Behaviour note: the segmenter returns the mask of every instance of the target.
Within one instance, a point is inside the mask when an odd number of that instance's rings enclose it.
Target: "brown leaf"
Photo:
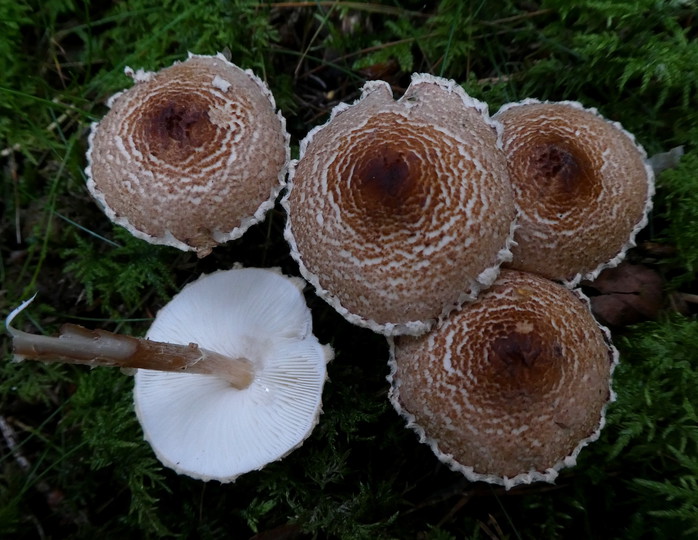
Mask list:
[[[368,80],[384,80],[392,85],[398,83],[397,78],[399,71],[399,66],[396,60],[390,58],[388,61],[374,64],[364,67],[358,70],[360,74]]]
[[[303,537],[301,528],[297,525],[292,523],[288,523],[275,528],[260,532],[251,537],[250,540],[295,540]]]
[[[647,266],[627,263],[623,263],[617,267],[603,271],[596,280],[590,283],[583,283],[587,290],[591,289],[590,298],[592,310],[599,321],[603,324],[611,326],[622,326],[632,324],[656,317],[663,304],[663,284],[661,276],[655,271]]]

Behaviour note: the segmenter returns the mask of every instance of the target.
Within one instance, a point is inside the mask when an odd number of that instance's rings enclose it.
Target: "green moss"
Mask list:
[[[617,466],[627,467],[632,464],[632,474],[628,479],[635,504],[644,508],[641,512],[648,526],[656,528],[658,523],[683,522],[685,529],[679,532],[686,535],[698,533],[698,493],[695,488],[698,477],[698,373],[693,362],[698,346],[698,321],[672,317],[664,321],[640,325],[620,343],[625,354],[616,378],[618,402],[613,408],[609,420],[616,437],[609,456]]]
[[[698,268],[698,178],[695,173],[698,163],[698,150],[694,145],[698,138],[698,129],[696,135],[691,141],[690,149],[682,158],[677,168],[668,170],[661,174],[657,181],[657,196],[655,206],[655,215],[664,222],[659,238],[675,248],[676,254],[667,262],[673,286],[678,287],[695,282]]]
[[[168,259],[171,253],[168,249],[150,245],[135,238],[122,228],[115,228],[112,240],[96,239],[92,236],[82,235],[75,238],[75,247],[64,249],[61,254],[65,270],[75,276],[84,289],[87,301],[91,306],[97,298],[111,317],[118,318],[123,306],[139,306],[142,298],[152,295],[160,299],[166,299],[175,288],[172,271]]]

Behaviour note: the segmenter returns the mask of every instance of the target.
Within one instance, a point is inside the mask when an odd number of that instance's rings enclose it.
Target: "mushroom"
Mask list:
[[[59,338],[32,335],[10,327],[12,320],[29,302],[23,304],[10,314],[5,324],[12,338],[16,358],[136,368],[134,394],[135,408],[146,438],[162,463],[180,473],[199,479],[226,482],[281,458],[303,443],[318,421],[327,362],[333,357],[331,347],[321,345],[312,333],[312,320],[301,291],[303,284],[299,278],[288,278],[273,270],[240,268],[207,275],[188,285],[159,311],[145,339],[86,329],[75,325],[64,325]]]
[[[262,220],[283,186],[290,157],[289,137],[283,116],[276,112],[273,96],[265,84],[249,70],[244,71],[228,61],[223,55],[203,56],[190,54],[188,59],[155,73],[125,68],[136,84],[131,88],[115,95],[108,101],[110,110],[100,122],[92,125],[87,156],[87,187],[108,217],[141,239],[197,252],[200,257],[207,255],[215,245],[240,237],[251,225]]]
[[[476,296],[479,290],[494,281],[501,263],[509,258],[515,218],[515,208],[497,125],[489,118],[486,105],[468,96],[455,82],[424,74],[415,74],[403,97],[395,102],[389,85],[381,80],[365,83],[360,100],[335,107],[327,124],[315,128],[301,141],[299,161],[291,167],[288,190],[282,201],[288,215],[285,235],[303,276],[316,288],[317,293],[349,321],[385,334],[417,334],[429,329],[435,319]]]
[[[654,176],[643,149],[619,123],[606,120],[594,109],[588,109],[576,102],[544,102],[528,99],[503,106],[493,117],[504,125],[503,142],[516,201],[520,211],[511,267],[540,274],[551,279],[566,281],[572,287],[584,279],[594,279],[604,268],[616,266],[634,243],[636,234],[646,224],[654,188]]]
[[[503,270],[495,284],[475,301],[441,321],[432,331],[419,337],[401,336],[391,340],[390,401],[424,443],[428,444],[440,460],[472,481],[479,480],[511,487],[523,483],[554,480],[561,468],[573,466],[581,449],[597,438],[603,425],[606,405],[615,398],[610,386],[612,372],[617,362],[617,350],[611,345],[609,332],[595,321],[582,294],[539,276],[512,270]]]

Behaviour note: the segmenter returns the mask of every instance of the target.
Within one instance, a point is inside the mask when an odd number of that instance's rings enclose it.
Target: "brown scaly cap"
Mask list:
[[[190,55],[187,60],[155,73],[127,70],[136,83],[133,87],[112,97],[109,102],[111,110],[100,122],[93,125],[89,141],[87,176],[89,190],[111,220],[123,226],[136,236],[153,243],[170,245],[185,250],[195,250],[200,257],[208,254],[215,245],[239,237],[252,225],[262,219],[283,186],[290,156],[289,140],[283,116],[275,111],[275,102],[266,85],[249,70],[243,71],[219,54],[215,56]]]
[[[636,234],[646,223],[654,188],[654,177],[651,167],[647,164],[645,151],[636,143],[634,137],[618,124],[603,119],[595,109],[585,109],[577,102],[545,102],[530,99],[506,105],[493,117],[504,125],[503,142],[517,203],[521,212],[515,237],[513,268],[533,272],[574,285],[582,279],[594,279],[604,268],[618,265],[627,249],[633,246]]]
[[[391,402],[425,443],[429,444],[439,459],[472,481],[481,480],[510,487],[534,481],[553,481],[561,468],[573,465],[581,448],[597,438],[604,423],[605,405],[614,398],[610,386],[611,373],[617,362],[617,351],[611,345],[608,330],[597,325],[582,294],[539,276],[511,270],[503,270],[495,284],[475,301],[439,323],[431,332],[419,337],[400,336],[391,341]]]
[[[503,260],[509,260],[515,210],[497,126],[488,116],[486,105],[468,96],[456,83],[436,77],[416,74],[404,96],[395,102],[389,85],[381,80],[367,83],[358,102],[337,106],[326,124],[312,130],[301,143],[300,160],[290,173],[289,190],[283,202],[288,214],[286,236],[304,277],[314,285],[318,293],[351,322],[387,334],[424,332],[434,320],[465,301],[473,299],[479,289],[492,283]]]

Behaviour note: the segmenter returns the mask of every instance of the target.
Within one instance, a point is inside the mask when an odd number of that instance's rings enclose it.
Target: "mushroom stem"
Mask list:
[[[234,388],[243,389],[250,385],[254,377],[254,370],[251,362],[245,358],[234,358],[201,348],[195,343],[184,345],[160,342],[118,334],[102,330],[90,330],[76,324],[63,324],[58,336],[54,337],[30,334],[11,327],[12,319],[31,302],[33,297],[15,309],[8,317],[5,324],[8,334],[12,337],[13,351],[16,360],[30,359],[46,362],[58,362],[96,366],[145,369],[174,372],[216,375],[228,381]]]

